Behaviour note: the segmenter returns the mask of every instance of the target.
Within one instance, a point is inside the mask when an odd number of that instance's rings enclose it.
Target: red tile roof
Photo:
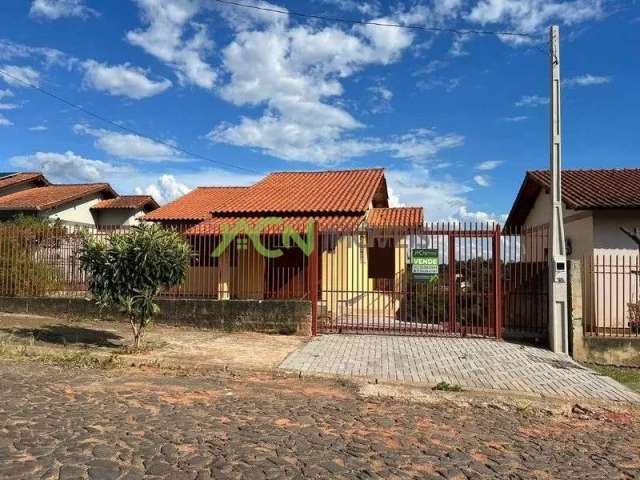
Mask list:
[[[82,184],[52,185],[24,190],[0,197],[0,210],[32,211],[45,210],[56,207],[62,204],[67,203],[94,193],[103,192],[108,196],[113,197],[117,195],[108,183],[95,183],[93,184]]]
[[[0,189],[19,184],[27,182],[34,181],[41,185],[48,185],[49,183],[46,179],[41,173],[37,172],[18,172],[12,173],[3,174],[0,180]]]
[[[367,223],[370,228],[379,228],[379,229],[400,227],[405,228],[418,228],[422,227],[424,222],[422,207],[404,207],[402,208],[374,208],[369,211],[367,217]]]
[[[346,216],[336,216],[328,216],[312,217],[308,216],[282,217],[283,223],[272,225],[264,225],[260,232],[267,234],[277,234],[283,232],[285,226],[290,228],[299,233],[306,233],[310,221],[317,221],[319,231],[354,231],[364,218],[360,215]],[[226,225],[228,229],[233,229],[239,221],[246,221],[250,228],[255,228],[257,222],[269,217],[217,217],[206,220],[199,224],[194,226],[187,230],[186,235],[216,235],[221,234],[223,225]]]
[[[562,197],[566,207],[576,210],[618,208],[640,208],[640,169],[582,169],[578,170],[562,170]],[[549,190],[551,184],[549,171],[528,171],[504,227],[518,226],[524,223],[541,189]]]
[[[91,207],[92,210],[111,209],[140,209],[146,207],[153,209],[159,208],[159,206],[153,197],[149,195],[124,195],[111,199],[107,199],[102,201]]]
[[[272,173],[259,182],[245,190],[242,194],[228,202],[211,208],[213,213],[254,213],[258,214],[267,213],[281,214],[292,213],[360,213],[365,211],[379,189],[384,188],[386,194],[386,186],[383,169],[366,169],[358,170],[307,172],[282,172]]]
[[[195,221],[203,220],[210,217],[210,212],[239,196],[248,188],[246,187],[199,187],[194,190],[172,202],[169,203],[146,215],[145,219],[151,221],[166,221],[179,220]]]

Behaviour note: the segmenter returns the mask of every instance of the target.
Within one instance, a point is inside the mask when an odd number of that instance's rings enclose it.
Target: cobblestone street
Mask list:
[[[0,368],[0,479],[90,479],[95,480],[153,478],[179,479],[270,478],[589,478],[640,478],[640,422],[633,412],[609,412],[599,416],[553,415],[534,410],[455,405],[451,402],[424,404],[388,399],[359,397],[352,386],[331,381],[275,377],[264,373],[243,378],[226,375],[206,377],[164,375],[156,371],[65,369],[33,363],[1,361]]]

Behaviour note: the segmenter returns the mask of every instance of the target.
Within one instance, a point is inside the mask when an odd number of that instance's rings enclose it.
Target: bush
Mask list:
[[[88,274],[88,288],[97,304],[103,307],[117,307],[126,313],[130,321],[134,337],[134,349],[140,348],[143,335],[153,316],[159,312],[159,306],[154,301],[162,291],[178,285],[185,279],[191,254],[190,247],[178,233],[166,230],[155,224],[144,223],[134,227],[129,232],[112,234],[105,241],[86,234],[83,239],[80,259],[82,267]]]

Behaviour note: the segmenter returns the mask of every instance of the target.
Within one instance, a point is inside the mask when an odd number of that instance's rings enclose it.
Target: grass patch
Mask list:
[[[433,390],[438,391],[459,392],[463,390],[461,386],[457,384],[450,384],[444,381],[439,383],[433,387]]]
[[[640,393],[640,368],[635,367],[625,367],[603,366],[592,364],[585,365],[600,374],[607,376],[613,379],[635,391]]]
[[[84,351],[39,352],[31,350],[27,345],[10,346],[4,343],[0,343],[0,359],[37,361],[46,365],[53,365],[66,367],[85,368],[112,369],[122,366],[119,357],[113,354],[108,356],[96,356]]]

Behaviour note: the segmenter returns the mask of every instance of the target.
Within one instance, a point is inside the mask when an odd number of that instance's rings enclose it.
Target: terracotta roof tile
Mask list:
[[[402,208],[374,208],[370,210],[367,216],[367,223],[370,228],[394,228],[398,227],[407,228],[417,228],[422,227],[424,222],[422,207],[404,207]]]
[[[364,219],[361,215],[347,216],[338,216],[325,216],[313,217],[309,216],[287,217],[282,217],[283,223],[276,225],[265,225],[261,231],[266,234],[275,234],[282,233],[286,225],[299,233],[306,233],[309,222],[315,220],[318,224],[318,231],[354,231]],[[259,221],[269,217],[217,217],[208,219],[199,224],[194,226],[187,230],[186,235],[217,235],[222,233],[222,226],[225,225],[231,229],[235,227],[238,221],[244,220],[253,229]]]
[[[630,169],[567,169],[562,171],[562,194],[564,203],[567,207],[575,210],[613,208],[640,208],[640,169]],[[549,171],[528,171],[504,227],[522,225],[541,189],[549,190],[551,183]]]
[[[37,172],[16,172],[14,173],[8,173],[2,174],[2,177],[0,179],[0,189],[30,181],[37,181],[43,185],[48,185],[49,183],[41,173]]]
[[[203,220],[209,217],[211,211],[237,197],[245,191],[248,187],[199,187],[174,201],[169,203],[150,213],[145,216],[145,220],[156,221],[187,220]]]
[[[578,209],[605,208],[635,208],[640,207],[640,169],[596,169],[592,170],[562,170],[563,199],[569,208]],[[546,188],[551,188],[550,171],[530,171],[530,176]]]
[[[52,185],[34,188],[13,193],[0,198],[0,210],[15,210],[19,211],[26,210],[46,210],[57,206],[83,197],[90,194],[102,191],[115,198],[116,194],[112,189],[110,185],[106,183],[95,183],[93,184],[82,184]]]
[[[245,190],[241,195],[224,204],[211,209],[214,213],[266,213],[270,212],[282,214],[287,213],[357,213],[365,211],[384,179],[383,169],[365,169],[359,170],[308,172],[282,172],[272,173],[259,182]]]
[[[106,199],[91,207],[92,210],[109,209],[140,209],[146,206],[157,209],[159,206],[152,196],[148,195],[124,195],[111,199]]]

